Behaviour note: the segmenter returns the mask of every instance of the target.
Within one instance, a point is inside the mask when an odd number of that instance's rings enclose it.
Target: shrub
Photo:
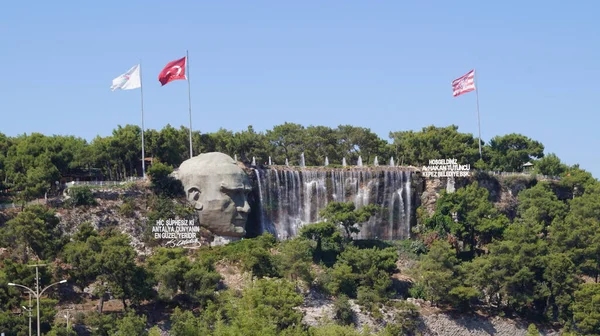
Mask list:
[[[73,206],[81,206],[96,205],[97,203],[90,188],[87,186],[82,186],[80,187],[73,187],[69,188],[69,194],[71,198],[68,200],[67,204]]]
[[[339,295],[334,302],[333,313],[334,311],[335,319],[343,325],[350,325],[354,323],[354,313],[351,308],[350,303],[346,295]]]
[[[172,167],[163,163],[157,162],[152,165],[148,170],[148,175],[150,176],[151,184],[151,188],[155,194],[164,196],[172,198],[181,196],[185,195],[183,186],[181,182],[170,175],[173,171]]]
[[[128,199],[120,206],[119,211],[120,215],[126,217],[133,217],[135,213],[134,208],[134,206],[132,200]]]

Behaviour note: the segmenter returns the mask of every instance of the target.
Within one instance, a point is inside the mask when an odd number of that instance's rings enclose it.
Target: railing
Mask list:
[[[561,178],[562,177],[556,176],[552,176],[537,174],[530,172],[512,172],[490,171],[486,171],[486,173],[490,175],[507,176],[529,176],[541,179],[552,180],[560,180]]]
[[[68,188],[70,187],[79,186],[108,186],[123,185],[132,182],[142,181],[146,179],[143,177],[129,177],[124,180],[120,181],[73,181],[65,183],[64,186]]]

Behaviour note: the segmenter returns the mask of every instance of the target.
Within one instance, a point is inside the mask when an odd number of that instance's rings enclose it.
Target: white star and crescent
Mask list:
[[[177,73],[173,76],[179,76],[182,70],[181,66],[175,65],[165,74],[167,75],[171,74],[171,70],[176,69],[177,69]]]

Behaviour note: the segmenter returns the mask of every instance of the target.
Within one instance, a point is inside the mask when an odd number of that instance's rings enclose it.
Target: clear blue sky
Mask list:
[[[450,82],[473,68],[477,70],[483,140],[510,133],[521,133],[545,144],[546,153],[554,152],[567,164],[580,163],[583,168],[600,177],[599,91],[600,65],[600,2],[594,1],[169,1],[3,1],[0,5],[0,60],[5,78],[0,81],[0,132],[11,136],[30,132],[79,136],[89,140],[97,135],[106,136],[119,124],[140,124],[140,90],[110,92],[111,80],[142,60],[146,128],[160,129],[168,123],[174,126],[188,125],[187,82],[177,81],[161,87],[156,76],[166,63],[190,54],[193,119],[193,129],[211,133],[223,127],[237,132],[251,125],[260,132],[286,122],[332,126],[346,124],[367,127],[387,139],[389,131],[418,130],[428,125],[458,125],[460,131],[478,134],[474,92],[453,99]]]

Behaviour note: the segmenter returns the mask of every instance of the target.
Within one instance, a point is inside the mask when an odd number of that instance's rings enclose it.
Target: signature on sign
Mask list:
[[[177,247],[194,244],[198,244],[199,242],[198,238],[194,238],[194,239],[181,240],[177,240],[173,239],[165,243],[165,247]]]

